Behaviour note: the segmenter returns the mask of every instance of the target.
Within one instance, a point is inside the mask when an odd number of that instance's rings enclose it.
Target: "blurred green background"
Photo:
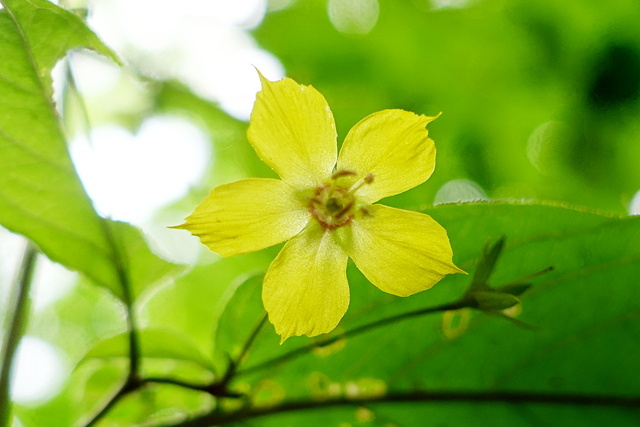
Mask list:
[[[377,24],[366,34],[343,34],[332,25],[325,1],[301,1],[284,11],[269,14],[253,34],[261,45],[281,59],[289,76],[316,86],[326,96],[338,120],[339,134],[343,136],[352,124],[369,113],[386,108],[401,108],[426,114],[444,113],[430,128],[439,153],[436,173],[414,201],[431,203],[436,191],[449,180],[466,179],[478,184],[489,199],[509,198],[554,201],[624,214],[640,184],[638,114],[640,87],[640,32],[637,25],[640,5],[633,1],[592,2],[518,1],[480,1],[460,2],[460,7],[433,8],[435,2],[417,1],[380,1]]]
[[[425,183],[384,203],[404,208],[426,210],[448,227],[457,259],[471,273],[485,239],[503,234],[520,240],[497,276],[504,282],[560,262],[560,276],[551,276],[550,283],[562,282],[562,261],[579,270],[594,260],[609,262],[608,254],[594,254],[585,248],[628,237],[624,246],[636,258],[635,228],[615,228],[554,243],[573,227],[591,229],[602,222],[589,213],[572,216],[553,209],[509,210],[457,210],[455,205],[432,210],[434,204],[474,200],[542,202],[620,216],[640,212],[640,2],[629,0],[596,1],[508,0],[282,0],[255,4],[260,18],[251,22],[224,24],[243,40],[241,46],[268,53],[274,71],[316,88],[325,96],[335,115],[340,142],[353,125],[369,114],[386,108],[400,108],[427,115],[444,114],[428,127],[438,150],[435,174]],[[90,126],[119,125],[135,135],[148,118],[175,115],[196,125],[206,137],[205,172],[185,188],[187,193],[169,201],[136,224],[145,232],[151,246],[172,260],[187,264],[184,275],[157,282],[136,302],[143,327],[175,335],[184,354],[175,354],[160,344],[167,338],[149,338],[151,352],[159,359],[210,359],[218,366],[225,358],[212,344],[218,319],[235,288],[255,274],[265,270],[279,248],[222,260],[191,239],[165,227],[179,223],[215,185],[248,176],[275,176],[256,156],[245,137],[247,118],[207,91],[180,67],[199,67],[174,43],[148,50],[127,40],[110,40],[99,18],[113,0],[61,2],[69,8],[86,7],[90,26],[123,57],[126,66],[115,74],[108,91],[83,90],[83,80],[91,79],[91,71],[73,68],[83,55],[104,67],[118,68],[91,55],[75,53],[68,65],[75,72],[84,106],[68,81],[57,89],[71,141],[86,131],[88,114]],[[94,358],[69,376],[79,360],[96,344],[125,330],[124,307],[107,291],[74,276],[63,280],[71,291],[35,310],[28,334],[55,345],[63,356],[62,393],[22,404],[17,412],[27,427],[55,419],[53,426],[72,425],[81,413],[92,410],[123,372],[122,356],[127,354],[123,342],[94,351]],[[525,341],[533,348],[554,334],[553,326],[572,323],[565,304],[589,283],[595,287],[612,277],[627,279],[638,272],[625,263],[613,276],[574,278],[553,304],[541,297],[541,310],[528,320],[552,326],[537,338],[519,338],[523,331],[493,319],[481,324],[474,338],[439,354],[442,336],[433,334],[417,350],[405,338],[402,357],[389,371],[415,362],[414,356],[433,350],[438,372],[421,365],[416,370],[439,385],[478,388],[500,386],[566,391],[616,392],[624,381],[622,371],[614,376],[619,382],[593,379],[558,385],[535,377],[553,364],[561,370],[572,364],[575,356],[616,343],[627,350],[619,366],[631,366],[631,357],[640,353],[625,333],[638,334],[637,328],[620,332],[604,346],[573,348],[564,359],[553,360],[510,383],[502,372],[488,379],[480,371],[486,363],[517,352]],[[344,328],[381,315],[452,300],[464,289],[467,278],[453,278],[448,286],[400,304],[373,288],[354,268],[349,271],[354,299]],[[319,383],[373,377],[373,366],[386,376],[383,347],[371,351],[379,365],[352,358],[366,355],[371,341],[362,341],[342,358],[317,367],[314,361],[293,366],[279,378],[290,393],[309,393],[296,388],[296,369],[321,371]],[[192,17],[198,15],[198,2],[182,5],[159,2],[128,1],[115,8],[146,11],[135,15],[133,23],[145,35],[145,26],[174,28],[171,8],[184,8]],[[227,38],[191,34],[203,69],[220,71],[204,77],[213,85],[225,87],[225,59],[214,60]],[[211,404],[206,398],[167,392],[148,398],[160,407],[178,402],[185,408],[201,408]],[[440,318],[381,333],[378,339],[395,346],[394,336],[416,337],[425,329],[441,330]],[[169,365],[146,365],[149,370],[199,379],[211,373],[189,369],[170,360]],[[570,408],[551,413],[531,409],[531,425],[550,416],[570,423],[576,415]],[[631,417],[588,409],[578,418],[596,423],[618,415],[617,421],[630,423]],[[278,354],[277,339],[269,324],[257,353]],[[415,409],[414,417],[403,418],[410,423],[427,416],[448,426],[446,413]],[[248,313],[241,326],[250,328],[261,306],[253,300],[237,306]],[[584,304],[574,310],[591,312],[595,303],[608,297],[605,292],[584,296]],[[495,406],[483,422],[506,414],[504,420],[522,420],[503,407]],[[609,356],[604,354],[568,370],[606,366]],[[453,405],[459,416],[458,423],[471,422],[478,413]],[[137,163],[139,177],[154,160],[152,152]],[[412,387],[410,378],[394,373],[389,382]],[[403,419],[392,406],[377,419]],[[529,236],[547,232],[552,236],[544,245]],[[619,294],[620,304],[638,296],[631,292]],[[145,410],[138,408],[119,413],[122,419]],[[335,411],[335,424],[353,415]],[[481,356],[469,362],[463,357],[476,349]],[[637,385],[631,384],[621,392],[638,392]],[[251,62],[261,68],[259,58],[245,64],[252,74]],[[304,419],[273,422],[295,425]],[[366,424],[366,413],[352,422]],[[280,392],[266,389],[267,400]],[[243,386],[260,382],[251,376]],[[519,253],[518,244],[532,244]],[[164,174],[175,173],[170,164]]]

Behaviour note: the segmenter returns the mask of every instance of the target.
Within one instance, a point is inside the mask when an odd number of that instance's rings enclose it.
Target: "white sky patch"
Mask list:
[[[3,320],[5,312],[4,309],[8,297],[11,293],[10,288],[13,284],[18,269],[21,262],[21,256],[25,249],[25,240],[20,236],[0,227],[0,313],[3,313],[0,317],[0,325]]]
[[[478,184],[473,181],[462,179],[457,179],[448,182],[442,185],[435,195],[434,204],[438,204],[469,201],[482,200],[486,200],[487,196],[483,189]]]
[[[205,3],[209,17],[218,21],[242,28],[254,28],[261,23],[267,8],[267,0],[244,0],[222,1],[209,1]],[[197,3],[199,7],[202,2],[198,0],[190,0],[194,3]]]
[[[112,91],[119,81],[122,74],[120,67],[107,58],[98,55],[90,51],[72,52],[73,74],[78,88],[83,94],[91,96],[98,96],[105,95]]]
[[[133,63],[143,72],[155,78],[180,80],[202,97],[219,103],[228,113],[242,120],[248,120],[257,90],[257,76],[249,71],[254,65],[270,78],[277,79],[284,77],[284,69],[275,56],[259,48],[247,30],[256,26],[261,22],[266,12],[266,0],[236,0],[232,1],[184,0],[177,8],[174,2],[167,0],[92,0],[89,25],[117,52],[127,61]]]
[[[102,215],[140,225],[150,218],[157,209],[184,195],[192,185],[198,183],[209,164],[212,155],[207,137],[198,127],[183,119],[171,116],[157,116],[146,120],[135,135],[122,127],[108,126],[97,128],[91,132],[90,141],[80,137],[71,142],[71,153],[79,174],[97,209]]]
[[[55,347],[43,340],[33,337],[25,336],[20,342],[16,356],[11,388],[11,396],[17,402],[23,404],[34,404],[51,398],[59,391],[63,383],[66,364],[62,354]]]
[[[238,119],[248,121],[257,92],[260,88],[260,82],[256,68],[271,80],[281,80],[284,76],[284,70],[280,63],[268,52],[251,48],[247,49],[238,49],[227,56],[226,67],[216,68],[215,59],[205,66],[195,67],[183,66],[180,72],[184,79],[192,82],[192,88],[200,95],[208,99],[217,100],[222,108],[228,113]],[[207,79],[206,75],[216,77],[213,79]],[[234,82],[243,82],[235,85]]]
[[[640,190],[638,190],[635,194],[629,206],[629,214],[632,215],[640,215]]]
[[[39,255],[37,262],[33,280],[32,296],[33,306],[34,310],[38,311],[43,309],[50,305],[64,296],[71,290],[76,282],[77,274],[68,270],[61,265],[53,262],[43,255]]]
[[[38,255],[30,294],[33,311],[37,312],[47,307],[64,296],[72,289],[77,278],[77,274],[68,270],[59,264],[53,262],[43,255]],[[7,313],[1,309],[13,310],[7,306],[7,300],[12,291],[10,287],[15,284],[16,275],[26,248],[26,241],[23,237],[0,228],[0,312]]]

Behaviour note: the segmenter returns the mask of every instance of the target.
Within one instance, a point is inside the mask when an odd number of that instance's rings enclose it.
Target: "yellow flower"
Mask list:
[[[347,310],[350,300],[346,271],[349,256],[368,280],[384,292],[400,296],[407,296],[430,288],[448,273],[464,272],[453,264],[451,247],[445,230],[428,215],[375,204],[380,199],[403,192],[427,180],[435,168],[435,148],[425,126],[436,118],[417,115],[403,110],[385,110],[370,115],[354,126],[348,134],[338,155],[333,115],[324,97],[311,86],[300,85],[288,78],[271,83],[261,75],[262,90],[258,93],[248,129],[248,138],[261,159],[276,171],[282,180],[258,178],[241,180],[216,187],[180,227],[188,230],[213,251],[225,257],[255,251],[289,240],[267,270],[263,284],[262,297],[269,319],[283,340],[295,335],[315,336],[333,330]]]

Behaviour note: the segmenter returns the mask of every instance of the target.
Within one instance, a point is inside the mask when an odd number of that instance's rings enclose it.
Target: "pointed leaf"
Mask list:
[[[200,353],[192,342],[188,338],[168,330],[142,329],[139,333],[141,353],[143,359],[160,359],[187,362],[191,362],[207,370],[210,370],[210,364],[206,357]],[[79,366],[92,359],[110,359],[127,358],[129,354],[128,346],[129,340],[128,333],[122,333],[101,341],[88,351],[78,364]]]
[[[71,163],[58,117],[53,104],[50,74],[55,63],[69,48],[88,47],[114,58],[113,53],[73,14],[45,0],[1,0],[4,7],[0,12],[0,173],[0,224],[12,231],[23,235],[35,242],[47,256],[71,269],[81,271],[97,282],[112,289],[120,288],[120,279],[114,259],[113,248],[101,220],[95,212]]]

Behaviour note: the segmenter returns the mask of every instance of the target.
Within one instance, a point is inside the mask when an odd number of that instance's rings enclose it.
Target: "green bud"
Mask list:
[[[476,308],[480,310],[494,312],[503,310],[515,306],[520,302],[518,298],[513,295],[507,293],[492,291],[478,291],[476,292],[472,292],[467,296],[474,300],[477,304]]]
[[[502,236],[493,246],[489,241],[484,245],[481,256],[471,282],[470,288],[477,288],[483,285],[487,284],[489,278],[502,251],[506,240],[505,236]]]

